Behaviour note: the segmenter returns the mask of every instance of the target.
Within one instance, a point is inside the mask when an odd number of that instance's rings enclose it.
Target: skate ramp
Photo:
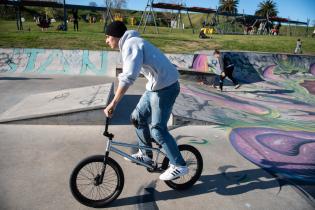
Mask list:
[[[125,184],[121,195],[107,208],[120,210],[129,209],[161,209],[165,210],[182,209],[192,206],[196,209],[232,209],[236,210],[253,209],[261,209],[276,210],[280,209],[293,210],[299,209],[310,210],[315,208],[301,194],[297,193],[295,189],[288,185],[283,185],[282,181],[243,158],[226,139],[228,131],[216,126],[187,126],[170,131],[172,135],[176,138],[179,144],[191,144],[201,152],[203,159],[203,173],[197,183],[188,190],[180,191],[173,190],[160,180],[158,173],[150,173],[144,168],[125,160],[113,152],[109,155],[118,162],[122,168],[125,176]],[[0,170],[0,187],[2,191],[2,209],[75,209],[90,210],[91,208],[82,205],[74,199],[70,192],[69,185],[69,177],[75,165],[85,157],[104,153],[105,143],[103,134],[104,126],[64,126],[46,125],[42,126],[26,125],[1,125],[0,130],[0,166],[6,170]],[[136,138],[133,125],[127,126],[110,126],[108,131],[115,135],[115,139],[128,143],[134,143]]]
[[[228,52],[224,52],[232,59],[235,64],[234,76],[242,84],[241,88],[235,90],[232,83],[227,78],[224,82],[224,88],[223,92],[218,91],[209,84],[200,83],[194,79],[181,77],[181,92],[174,106],[173,113],[173,122],[186,122],[190,120],[196,124],[218,124],[228,126],[245,122],[255,124],[272,124],[276,123],[277,126],[283,124],[291,124],[303,128],[304,126],[314,128],[315,98],[314,99],[315,76],[315,56],[285,55],[276,55],[264,53]]]
[[[174,106],[172,114],[174,123],[191,124],[199,125],[204,124],[215,124],[223,128],[228,128],[232,130],[226,140],[231,142],[235,150],[248,160],[255,164],[292,183],[296,184],[299,188],[311,191],[314,201],[315,194],[314,190],[315,168],[313,151],[315,147],[315,102],[314,89],[315,83],[314,66],[313,62],[304,63],[300,60],[286,58],[273,64],[265,62],[267,66],[262,66],[260,74],[264,81],[249,83],[242,83],[241,88],[237,89],[226,82],[222,93],[211,86],[185,80],[181,80],[181,92]]]
[[[201,85],[197,74],[202,75],[201,79],[206,74],[215,74],[217,65],[211,57],[211,51],[207,53],[197,53],[193,55],[169,55],[170,60],[179,69],[191,74],[197,79],[181,79],[181,92],[173,108],[171,125],[195,124],[200,125],[216,124],[218,126],[231,129],[235,135],[226,138],[233,143],[234,148],[247,159],[263,168],[274,168],[275,173],[290,178],[303,181],[314,180],[314,155],[305,154],[313,154],[315,125],[315,99],[314,95],[315,77],[315,56],[243,52],[223,52],[230,55],[235,65],[235,76],[242,84],[241,88],[235,89],[227,79],[222,93],[208,85]],[[92,70],[99,64],[98,57],[106,60],[105,53],[100,57],[84,52],[78,55],[84,65],[75,62],[77,58],[75,52],[69,54],[69,58],[64,54],[53,51],[49,54],[40,58],[37,52],[31,51],[31,56],[18,50],[10,54],[5,54],[4,62],[1,56],[1,61],[0,71],[13,72],[21,72],[30,71],[41,74],[60,73],[65,72],[71,74],[78,74],[74,71],[69,71],[68,64],[63,67],[62,63],[70,60],[79,67],[83,68],[80,75],[96,72]],[[61,115],[72,116],[69,121],[79,122],[76,114],[86,114],[87,118],[92,119],[103,118],[103,114],[99,114],[101,110],[96,113],[92,110],[82,109],[59,114],[62,122],[65,118]],[[20,120],[26,120],[20,112],[25,108],[21,105],[16,107],[0,118],[12,122],[17,122],[13,115],[19,114]],[[29,111],[32,120],[45,119],[36,112]],[[51,121],[57,122],[55,113],[50,113],[45,118],[52,117]],[[62,68],[57,69],[53,68],[59,60]],[[106,59],[109,62],[119,63],[116,59]],[[25,107],[29,106],[33,100],[27,100]],[[99,74],[103,73],[104,63],[99,70]],[[125,101],[126,106],[130,105],[130,101]],[[112,71],[109,75],[116,75]],[[246,135],[241,134],[246,130]],[[253,136],[249,141],[248,136]],[[27,122],[32,122],[29,118]],[[274,154],[269,156],[265,154]]]
[[[113,83],[108,84],[68,89],[31,95],[27,97],[0,115],[0,123],[18,123],[41,124],[85,124],[95,123],[101,121],[101,125],[104,120],[104,115],[101,110],[106,106],[110,98],[113,94]]]

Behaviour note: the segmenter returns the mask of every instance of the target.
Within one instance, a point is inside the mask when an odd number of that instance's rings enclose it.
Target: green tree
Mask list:
[[[50,18],[54,18],[57,12],[56,13],[56,9],[49,7],[45,7],[40,9],[41,14],[45,16],[46,19]]]
[[[268,18],[267,17],[277,16],[278,12],[276,3],[272,0],[266,0],[258,4],[258,9],[255,13],[255,15],[264,17]]]
[[[127,4],[128,1],[126,0],[111,0],[111,2],[112,8],[119,9],[126,8]]]
[[[218,8],[220,12],[225,12],[233,14],[237,13],[238,10],[237,9],[239,2],[239,0],[220,0],[219,3],[219,8]]]

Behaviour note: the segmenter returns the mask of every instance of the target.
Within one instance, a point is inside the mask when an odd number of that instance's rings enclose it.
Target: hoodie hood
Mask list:
[[[177,69],[174,66],[162,52],[152,44],[140,37],[138,32],[134,30],[127,30],[124,34],[120,39],[118,43],[118,48],[119,46],[122,61],[122,65],[123,71],[118,76],[119,82],[119,86],[126,87],[132,85],[141,72],[148,80],[146,87],[147,90],[152,91],[159,90],[169,86],[177,81],[179,76]]]
[[[139,32],[138,32],[134,30],[127,30],[124,34],[119,41],[118,45],[121,52],[122,48],[123,44],[124,46],[125,41],[131,38],[136,37],[140,37],[140,36]]]

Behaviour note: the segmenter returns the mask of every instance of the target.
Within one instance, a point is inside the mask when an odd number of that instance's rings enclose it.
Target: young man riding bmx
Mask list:
[[[164,173],[160,175],[160,180],[171,180],[188,173],[188,168],[180,153],[175,140],[168,131],[167,124],[176,98],[180,91],[179,80],[179,74],[177,70],[164,54],[157,48],[147,41],[139,37],[139,32],[132,30],[128,30],[123,22],[118,21],[114,21],[106,28],[106,42],[112,49],[119,48],[122,57],[123,69],[122,73],[118,77],[119,83],[113,99],[104,110],[105,115],[111,118],[117,105],[128,89],[134,82],[141,72],[147,79],[146,90],[139,101],[135,109],[131,115],[132,122],[136,128],[136,132],[139,145],[151,147],[151,137],[162,146],[170,162],[170,167]],[[152,155],[149,151],[139,150],[138,153],[131,155],[135,158],[148,163],[152,162]]]

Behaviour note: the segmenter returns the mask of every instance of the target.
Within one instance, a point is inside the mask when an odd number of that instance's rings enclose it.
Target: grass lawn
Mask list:
[[[147,27],[147,31],[141,36],[153,43],[163,51],[169,53],[190,53],[199,50],[210,50],[217,48],[222,50],[241,51],[277,52],[286,53],[292,53],[295,47],[297,38],[301,38],[303,43],[303,53],[315,55],[315,38],[308,37],[280,36],[246,35],[224,35],[216,34],[212,36],[212,39],[198,39],[199,30],[193,34],[191,29],[179,30],[172,30],[172,33],[169,28],[159,27],[159,34],[154,34],[154,27]],[[91,24],[83,22],[79,22],[79,32],[73,31],[73,26],[70,22],[68,26],[69,30],[66,32],[55,30],[60,23],[54,23],[47,31],[43,31],[33,22],[27,22],[23,23],[24,31],[17,31],[15,21],[0,21],[0,48],[38,48],[61,49],[78,49],[101,50],[110,50],[105,45],[104,38],[104,34],[102,33],[103,25],[102,23]],[[135,27],[128,27],[135,30]]]

